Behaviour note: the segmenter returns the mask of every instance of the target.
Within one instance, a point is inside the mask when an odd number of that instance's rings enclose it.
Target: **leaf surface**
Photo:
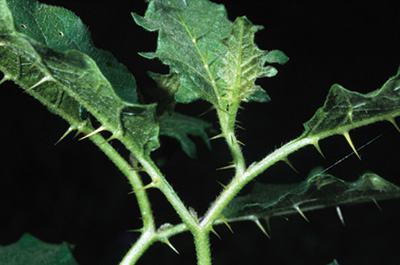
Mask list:
[[[78,264],[73,257],[71,251],[66,243],[58,244],[52,244],[43,242],[36,238],[30,234],[24,234],[19,241],[13,244],[8,246],[0,247],[0,254],[1,264],[14,265],[28,264],[33,265],[76,265]]]
[[[71,128],[81,130],[86,129],[86,133],[91,130],[87,120],[82,120],[80,113],[82,107],[100,122],[104,128],[112,133],[114,137],[124,142],[131,152],[146,154],[158,147],[158,126],[155,114],[155,105],[142,105],[137,102],[135,78],[109,53],[98,49],[93,46],[88,31],[79,18],[69,11],[62,8],[40,4],[30,0],[17,1],[13,0],[0,0],[0,15],[1,19],[0,32],[0,69],[4,74],[3,81],[12,80],[44,104],[53,112],[63,117],[71,124]]]
[[[400,197],[400,188],[373,173],[367,173],[354,182],[346,182],[339,178],[326,174],[318,174],[312,173],[306,180],[300,183],[292,184],[256,184],[250,194],[233,199],[223,213],[224,217],[233,219],[244,218],[248,216],[265,217],[269,217],[288,214],[298,213],[300,208],[302,212],[346,204],[353,204],[387,199],[391,199]]]
[[[202,139],[209,149],[212,149],[209,141],[209,137],[207,132],[211,129],[211,124],[207,122],[200,119],[181,114],[175,112],[170,115],[165,115],[160,122],[160,135],[163,135],[171,137],[179,141],[184,152],[189,156],[193,158],[196,157],[196,146],[194,142],[188,136],[196,136]]]
[[[205,100],[221,108],[220,101],[229,101],[240,102],[241,100],[265,102],[270,99],[264,90],[254,84],[255,79],[261,77],[272,76],[276,74],[276,69],[270,66],[264,67],[265,62],[283,63],[287,61],[287,57],[282,52],[276,51],[267,56],[268,52],[259,50],[253,41],[255,32],[262,27],[255,26],[245,17],[238,18],[233,24],[228,18],[224,7],[205,0],[189,1],[175,0],[158,0],[151,1],[144,17],[132,14],[137,24],[150,31],[159,31],[157,47],[155,52],[141,53],[148,58],[158,58],[180,77],[180,85],[175,97],[178,102],[187,103],[200,99]]]
[[[220,41],[229,34],[231,23],[227,17],[226,11],[223,6],[204,0],[189,1],[175,0],[158,0],[150,2],[144,18],[136,14],[132,14],[136,23],[141,26],[150,31],[158,31],[158,37],[157,48],[155,52],[143,53],[147,58],[158,58],[165,64],[171,66],[171,71],[180,76],[180,87],[174,98],[179,102],[188,103],[199,99],[203,99],[212,103],[217,103],[218,92],[215,85],[218,69],[223,65],[220,56],[222,47]]]
[[[355,128],[381,121],[389,121],[394,123],[394,118],[400,115],[400,71],[397,75],[391,78],[383,85],[381,89],[366,94],[350,91],[337,84],[332,86],[323,107],[319,108],[314,115],[305,125],[305,131],[301,137],[311,137],[324,138],[336,134],[344,134]]]
[[[232,27],[232,31],[228,37],[221,41],[228,49],[222,57],[223,62],[225,65],[221,70],[219,75],[226,82],[226,87],[224,97],[230,102],[235,102],[244,100],[249,101],[268,102],[270,99],[266,92],[262,88],[255,84],[256,78],[269,77],[274,77],[277,73],[276,68],[270,65],[264,66],[265,62],[272,63],[278,63],[282,64],[286,63],[288,59],[285,54],[275,49],[270,56],[268,51],[260,50],[254,42],[255,33],[263,27],[255,26],[245,17],[238,17],[235,21]]]

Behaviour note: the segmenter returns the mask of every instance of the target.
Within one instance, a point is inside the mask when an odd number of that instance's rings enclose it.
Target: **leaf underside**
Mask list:
[[[223,213],[224,217],[231,219],[239,219],[248,216],[254,216],[262,218],[298,213],[297,206],[302,212],[346,204],[354,204],[396,198],[400,197],[400,188],[373,173],[367,173],[354,182],[347,182],[331,175],[323,174],[311,174],[305,181],[295,184],[264,184],[256,183],[250,194],[233,199]]]
[[[196,157],[196,148],[195,143],[188,136],[196,136],[202,139],[209,149],[212,149],[209,141],[209,137],[207,132],[211,130],[211,124],[200,119],[177,113],[174,113],[170,115],[165,115],[160,122],[160,135],[168,136],[177,140],[180,142],[182,149],[188,156],[193,158]]]

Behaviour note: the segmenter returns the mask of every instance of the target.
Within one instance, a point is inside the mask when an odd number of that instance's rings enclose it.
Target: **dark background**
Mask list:
[[[2,98],[0,102],[1,145],[0,190],[0,245],[15,243],[23,233],[28,232],[47,242],[68,242],[75,245],[74,255],[81,264],[117,264],[139,234],[127,231],[141,226],[134,195],[127,195],[130,189],[126,180],[90,141],[78,141],[70,137],[55,146],[54,144],[69,126],[66,122],[50,113],[22,90],[8,81],[1,86]],[[302,133],[303,125],[323,103],[331,84],[338,83],[347,88],[364,93],[377,89],[391,76],[395,74],[400,64],[398,12],[394,2],[364,2],[360,5],[321,1],[317,4],[308,4],[301,1],[215,1],[226,5],[230,19],[244,14],[255,24],[264,25],[266,29],[256,34],[256,42],[261,49],[282,49],[290,58],[289,64],[278,68],[280,72],[275,78],[258,80],[259,84],[268,91],[273,100],[267,104],[245,104],[239,118],[246,130],[238,131],[239,137],[247,145],[242,149],[249,164]],[[216,228],[222,239],[212,238],[214,264],[326,264],[336,258],[340,264],[399,264],[400,221],[398,200],[380,202],[381,212],[373,203],[342,207],[346,225],[341,224],[333,208],[307,213],[309,224],[298,216],[277,217],[271,220],[271,240],[267,239],[252,223],[233,224],[233,235],[223,226]],[[55,1],[41,1],[63,6],[75,12],[89,26],[96,46],[111,51],[136,77],[139,90],[155,86],[145,71],[167,71],[159,62],[147,60],[136,54],[140,51],[154,51],[156,44],[156,34],[147,32],[135,25],[130,15],[131,10],[144,15],[146,4],[142,1],[113,1],[92,3],[81,1]],[[199,150],[197,159],[188,158],[175,141],[163,137],[161,149],[153,153],[156,161],[164,161],[162,170],[185,202],[202,214],[221,189],[217,182],[227,183],[232,172],[214,170],[229,163],[229,155],[222,140],[213,142],[213,152],[208,151],[204,144],[196,139]],[[390,123],[381,123],[351,132],[354,144],[360,146],[382,133],[384,135],[361,151],[362,162],[353,155],[328,172],[346,180],[354,180],[367,170],[377,173],[395,183],[400,184],[398,167],[400,136]],[[274,166],[258,179],[263,182],[293,182],[303,180],[311,169],[319,165],[327,167],[351,152],[343,137],[335,136],[321,142],[321,147],[326,155],[325,161],[311,146],[289,157],[300,174],[293,173],[283,162]],[[170,239],[180,253],[179,257],[167,247],[158,243],[151,247],[138,264],[195,264],[195,256],[190,234],[186,233]],[[160,193],[152,190],[150,194],[158,226],[165,222],[178,223],[178,218]],[[177,110],[197,116],[209,108],[205,102],[198,102],[188,105],[179,105]],[[213,121],[215,116],[210,112],[203,118]]]

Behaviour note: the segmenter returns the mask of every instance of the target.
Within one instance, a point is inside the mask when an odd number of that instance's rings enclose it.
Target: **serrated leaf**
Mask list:
[[[299,208],[303,212],[334,206],[345,204],[351,204],[377,201],[378,200],[391,199],[400,197],[400,188],[373,173],[367,173],[354,182],[347,182],[331,175],[323,174],[312,174],[305,181],[295,184],[256,184],[250,194],[233,199],[223,213],[223,217],[234,219],[244,218],[248,216],[267,217],[297,213]]]
[[[82,121],[79,112],[81,106],[99,121],[105,129],[124,142],[131,152],[147,154],[158,147],[158,127],[155,115],[155,105],[142,105],[137,103],[136,86],[133,76],[109,53],[95,48],[91,42],[89,32],[80,20],[71,12],[62,8],[40,4],[30,0],[17,1],[13,0],[0,0],[1,7],[0,12],[1,21],[0,30],[0,69],[4,74],[4,80],[12,80],[44,104],[53,112],[65,118],[71,125],[72,129],[86,127],[86,133],[89,128],[86,121]]]
[[[156,0],[150,2],[144,18],[136,14],[132,14],[136,23],[141,26],[150,31],[158,31],[158,37],[157,48],[154,53],[148,53],[142,54],[149,58],[158,58],[165,64],[170,66],[172,72],[177,73],[180,77],[180,87],[174,98],[179,102],[188,103],[200,99],[216,104],[218,96],[217,72],[223,66],[220,56],[223,52],[224,48],[221,44],[221,40],[229,34],[231,27],[231,23],[227,17],[226,11],[223,6],[204,0]]]
[[[305,124],[305,131],[301,137],[307,137],[324,138],[336,134],[344,134],[355,128],[381,121],[394,121],[394,118],[400,115],[400,71],[397,75],[391,78],[385,83],[381,89],[366,94],[350,91],[337,84],[333,85],[322,108],[318,109],[314,116]]]
[[[273,62],[286,63],[287,59],[284,59],[284,53],[274,50],[270,56],[268,51],[260,50],[254,42],[255,33],[263,27],[255,26],[245,17],[238,17],[233,24],[231,33],[228,37],[222,40],[223,45],[227,46],[227,50],[222,57],[223,63],[226,65],[221,69],[219,76],[226,82],[226,87],[222,96],[230,102],[239,102],[243,100],[250,101],[265,102],[269,101],[269,97],[262,88],[255,84],[256,78],[269,77],[273,77],[278,73],[275,67],[263,65],[267,62]]]
[[[19,241],[13,244],[8,246],[0,247],[0,264],[15,265],[27,264],[32,265],[76,265],[78,264],[73,257],[71,251],[66,243],[58,244],[52,244],[43,242],[36,238],[30,234],[24,234]]]
[[[173,113],[170,115],[165,115],[160,122],[160,135],[163,135],[171,137],[175,139],[180,143],[183,150],[188,156],[193,158],[196,157],[196,146],[194,142],[188,136],[194,136],[199,137],[202,139],[209,149],[211,149],[211,146],[209,140],[208,132],[211,128],[211,124],[203,120],[185,115],[177,113]]]

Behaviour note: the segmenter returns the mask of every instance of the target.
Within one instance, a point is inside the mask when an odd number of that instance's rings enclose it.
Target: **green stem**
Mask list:
[[[235,127],[236,117],[239,106],[239,104],[229,104],[229,110],[225,111],[226,110],[217,109],[218,118],[220,123],[222,134],[226,141],[232,156],[233,161],[233,165],[231,166],[235,168],[235,175],[240,175],[244,172],[246,167],[245,162],[239,141],[237,139],[235,133]]]
[[[143,232],[140,237],[131,248],[120,263],[118,264],[121,265],[130,265],[135,264],[152,243],[155,241],[155,234],[154,230],[149,230]]]
[[[90,137],[90,139],[117,167],[126,177],[134,190],[141,190],[135,193],[139,208],[142,215],[143,224],[145,229],[155,229],[155,224],[153,215],[151,207],[146,191],[142,190],[143,186],[142,182],[139,176],[137,171],[133,170],[127,161],[109,144],[105,140],[99,133],[94,135]]]
[[[194,234],[193,233],[196,249],[197,261],[197,265],[210,265],[212,264],[211,255],[210,245],[209,232],[208,230],[203,230],[198,233]]]
[[[144,169],[149,175],[153,181],[153,185],[161,191],[172,206],[181,219],[187,226],[189,230],[193,233],[199,230],[199,225],[197,219],[193,217],[188,208],[184,204],[180,198],[169,183],[164,177],[161,173],[156,165],[149,158],[141,157],[136,157],[141,164]]]
[[[246,184],[262,173],[271,166],[280,161],[284,159],[290,154],[308,145],[315,143],[316,139],[310,138],[304,138],[300,139],[297,139],[290,142],[268,155],[260,161],[250,166],[243,174],[235,176],[227,187],[221,193],[207,212],[199,225],[202,229],[211,227],[215,221],[220,217],[222,212],[227,205],[239,192]]]

